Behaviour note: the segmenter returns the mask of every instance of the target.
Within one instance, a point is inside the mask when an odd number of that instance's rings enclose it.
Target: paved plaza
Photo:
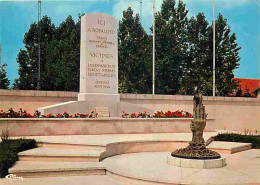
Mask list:
[[[165,151],[165,147],[158,147],[162,145],[174,147],[179,147],[187,144],[191,139],[191,133],[131,134],[113,135],[45,136],[32,136],[26,138],[33,138],[40,142],[40,147],[19,153],[19,161],[8,171],[12,174],[24,177],[23,181],[11,179],[1,179],[0,184],[6,185],[31,185],[35,184],[40,185],[50,184],[61,185],[81,185],[85,184],[92,185],[125,185],[129,184],[142,185],[151,185],[196,184],[210,184],[215,185],[220,184],[224,185],[229,184],[251,184],[260,184],[260,150],[248,148],[248,144],[229,142],[222,142],[212,141],[211,138],[219,133],[217,132],[205,132],[204,137],[206,142],[211,143],[207,147],[220,152],[221,156],[226,158],[227,165],[221,168],[205,169],[199,169],[178,167],[167,164],[167,159],[172,149]],[[104,155],[105,151],[109,149],[110,155]],[[102,155],[106,156],[101,160]],[[157,147],[155,151],[153,147]]]

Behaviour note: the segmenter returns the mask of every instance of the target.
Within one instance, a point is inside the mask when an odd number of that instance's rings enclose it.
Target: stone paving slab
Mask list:
[[[212,148],[225,149],[230,150],[236,148],[247,146],[251,146],[253,144],[249,143],[246,143],[232,142],[216,141],[214,141],[210,143],[207,147],[207,148],[212,149]]]
[[[245,184],[260,184],[260,159],[259,161],[260,154],[260,150],[253,149],[234,154],[225,154],[221,155],[226,158],[227,165],[225,167],[212,169],[198,169],[178,167],[172,166],[167,163],[167,156],[170,154],[165,152],[149,153],[126,154],[108,158],[103,161],[106,167],[107,171],[125,177],[148,181],[164,183],[189,184],[198,184],[202,185],[211,184],[225,185],[230,184],[230,185]]]
[[[221,153],[221,150],[225,151],[229,151],[231,154],[239,152],[250,149],[252,148],[252,144],[251,143],[247,143],[231,142],[218,141],[214,141],[210,143],[207,147],[209,149],[215,150],[219,150]]]
[[[54,177],[42,178],[24,179],[23,181],[19,180],[0,179],[0,185],[129,185],[128,183],[124,183],[119,181],[114,180],[104,175],[95,175],[91,176],[80,176],[60,177]]]
[[[86,156],[99,157],[102,152],[102,151],[95,150],[77,149],[64,149],[60,148],[58,149],[54,148],[42,147],[38,147],[38,148],[27,150],[19,153],[18,155],[21,156],[58,156]]]
[[[98,162],[52,162],[32,161],[17,161],[15,165],[11,168],[9,169],[9,173],[22,172],[30,172],[49,171],[64,171],[75,170],[79,170],[100,169],[105,169],[105,167],[102,163]]]

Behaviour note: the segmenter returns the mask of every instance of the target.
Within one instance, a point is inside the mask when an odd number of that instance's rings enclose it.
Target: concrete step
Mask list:
[[[78,149],[95,150],[102,151],[102,152],[106,150],[106,146],[102,145],[97,145],[85,144],[81,144],[65,143],[57,143],[53,142],[55,143],[47,142],[39,142],[37,143],[38,147],[42,147],[55,148],[72,149]]]
[[[231,154],[243,151],[248,150],[252,148],[252,144],[250,143],[246,143],[232,142],[216,141],[212,141],[207,147],[208,149],[221,153],[226,153]]]
[[[43,147],[39,147],[34,149],[28,150],[18,153],[18,156],[20,161],[46,161],[67,162],[97,162],[99,161],[99,157],[102,152],[102,151],[95,150],[77,149],[73,149],[55,148]]]
[[[9,174],[14,174],[19,177],[30,178],[48,177],[63,176],[75,176],[96,175],[105,175],[105,167],[102,163],[98,162],[57,162],[27,161],[18,161],[13,167],[9,169]]]
[[[68,135],[46,136],[27,136],[23,138],[34,139],[41,145],[48,147],[53,147],[62,148],[63,145],[65,149],[66,148],[72,148],[76,149],[82,147],[82,149],[90,149],[97,150],[98,147],[100,150],[104,150],[107,144],[111,143],[129,141],[174,141],[187,142],[191,141],[192,137],[192,133],[148,133],[146,134],[118,134],[96,135]],[[219,132],[204,132],[203,135],[205,141],[208,141],[212,136],[216,136]],[[19,137],[11,137],[14,139]]]

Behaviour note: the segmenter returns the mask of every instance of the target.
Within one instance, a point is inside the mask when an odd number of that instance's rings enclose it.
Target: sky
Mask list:
[[[231,31],[237,35],[237,42],[242,48],[240,52],[240,66],[234,73],[236,78],[245,78],[260,79],[260,8],[259,0],[216,0],[216,16],[220,13],[223,14],[231,28]],[[8,77],[13,84],[14,79],[18,77],[18,66],[16,59],[20,49],[24,47],[23,40],[24,35],[28,30],[31,24],[37,21],[38,17],[37,10],[37,0],[29,0],[23,1],[19,0],[15,1],[11,0],[6,1],[0,0],[0,43],[2,46],[2,51],[1,62],[7,64],[6,68]],[[78,13],[91,13],[96,12],[109,14],[117,18],[119,22],[122,18],[122,12],[130,6],[134,11],[134,13],[140,13],[140,0],[85,0],[81,1],[77,0],[58,0],[54,1],[48,0],[42,0],[42,16],[45,15],[51,17],[52,22],[57,26],[63,21],[65,20],[68,15],[72,15],[75,21],[78,21]],[[204,13],[209,23],[211,23],[213,18],[212,7],[212,0],[183,0],[186,4],[187,11],[189,9],[188,17],[195,16],[200,12]],[[146,30],[150,33],[150,28],[152,25],[152,0],[142,0],[142,11],[141,18],[142,24]],[[159,11],[163,0],[155,0],[155,7],[156,11]]]

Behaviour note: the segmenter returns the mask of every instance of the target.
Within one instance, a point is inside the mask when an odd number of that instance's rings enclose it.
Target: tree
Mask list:
[[[219,14],[218,18],[216,22],[216,77],[216,81],[217,95],[222,96],[227,96],[231,91],[237,87],[237,83],[231,79],[234,78],[234,70],[238,68],[240,59],[239,54],[239,50],[241,49],[236,42],[236,37],[235,32],[231,34],[231,30],[228,24],[226,19],[224,19],[223,15]],[[210,39],[211,42],[213,40],[212,37],[213,34],[210,34],[211,38]],[[213,49],[211,47],[211,53],[213,53]],[[212,26],[210,30],[214,30],[212,28]]]
[[[253,97],[253,95],[251,94],[249,89],[247,85],[245,88],[245,94],[244,92],[243,97]]]
[[[19,66],[18,70],[19,78],[15,80],[14,85],[14,89],[18,89],[31,90],[36,89],[37,84],[38,70],[38,23],[32,23],[29,29],[25,34],[23,41],[25,45],[25,49],[21,49],[19,53],[17,58],[17,62]],[[55,27],[51,22],[51,18],[45,16],[40,20],[41,30],[41,80],[40,78],[41,84],[41,89],[45,89],[45,85],[49,83],[47,78],[48,74],[45,74],[45,67],[47,55],[47,46],[49,42],[53,39]]]
[[[36,87],[36,81],[35,83],[36,78],[33,66],[35,67],[36,63],[35,65],[32,65],[33,62],[34,61],[29,59],[29,55],[27,51],[23,49],[21,49],[17,57],[17,61],[19,65],[18,73],[20,77],[14,80],[13,88],[16,89],[28,90],[37,88]]]
[[[209,26],[204,15],[200,13],[195,17],[197,18],[192,17],[189,21],[188,31],[189,33],[189,55],[190,61],[185,65],[190,64],[187,68],[188,69],[185,74],[185,77],[182,82],[181,88],[179,92],[181,94],[194,94],[194,86],[198,86],[202,91],[204,95],[212,95],[213,84],[212,86],[213,79],[212,74],[213,76],[213,45],[212,47],[213,39],[213,26]],[[216,22],[216,94],[220,96],[228,96],[233,92],[231,91],[237,87],[237,82],[233,80],[234,76],[234,71],[239,65],[238,63],[240,59],[239,56],[239,50],[241,49],[236,42],[236,37],[234,33],[232,35],[230,28],[227,23],[227,20],[223,18],[223,17],[220,13]]]
[[[7,73],[5,69],[5,68],[7,65],[8,64],[4,64],[0,66],[0,89],[8,89],[10,84],[10,81],[7,77]]]
[[[209,61],[213,59],[210,58],[209,25],[204,14],[200,13],[195,17],[190,17],[188,24],[188,54],[189,58],[184,65],[184,74],[181,80],[181,86],[178,93],[181,94],[186,94],[190,95],[195,93],[194,90],[195,85],[201,90],[203,94],[207,95],[212,92],[212,69],[210,68]]]
[[[52,40],[47,47],[48,55],[46,62],[46,74],[49,82],[45,89],[54,90],[77,91],[79,91],[79,86],[80,52],[80,22],[75,23],[71,16],[68,16],[66,20],[60,24],[60,26],[55,29],[55,39]],[[55,76],[55,79],[52,77]]]
[[[182,77],[184,73],[184,66],[188,59],[188,45],[187,43],[188,39],[187,24],[188,20],[187,15],[188,12],[185,7],[185,4],[181,1],[176,5],[175,0],[165,0],[162,5],[161,9],[162,10],[155,15],[156,55],[156,93],[161,94],[175,94],[179,91],[181,83],[180,82]]]
[[[79,90],[79,85],[80,41],[80,19],[76,24],[70,15],[65,21],[64,21],[56,28],[49,17],[45,16],[40,20],[41,28],[41,76],[40,81],[42,90],[54,90],[77,91]],[[19,65],[18,74],[19,72],[19,78],[15,79],[14,86],[15,89],[36,89],[38,73],[38,23],[33,23],[27,33],[25,33],[24,39],[25,49],[21,49],[18,55],[17,61]]]
[[[184,4],[180,0],[177,4],[175,0],[165,0],[161,7],[161,11],[156,14],[155,22],[156,28],[156,89],[156,93],[165,94],[194,94],[194,87],[198,86],[205,95],[212,95],[212,74],[213,46],[212,48],[213,38],[213,27],[209,25],[204,14],[200,13],[195,17],[187,18],[187,11]],[[220,14],[216,22],[216,77],[217,95],[224,96],[228,96],[233,89],[237,87],[237,83],[231,79],[234,78],[234,71],[239,65],[239,50],[241,49],[236,42],[236,37],[234,33],[232,35],[226,19]]]
[[[242,91],[241,87],[236,91],[235,96],[238,97],[243,97]]]
[[[139,15],[134,16],[131,8],[129,8],[123,12],[123,16],[122,21],[119,22],[118,37],[118,43],[119,59],[118,63],[119,73],[119,92],[138,93],[151,93],[151,82],[152,78],[151,67],[151,58],[152,60],[151,51],[151,39],[149,35],[145,31],[141,25]]]

